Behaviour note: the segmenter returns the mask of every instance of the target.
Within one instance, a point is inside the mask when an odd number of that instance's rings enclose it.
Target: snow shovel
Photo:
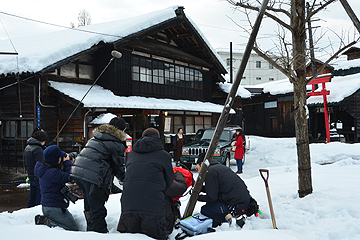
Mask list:
[[[276,229],[277,229],[276,224],[274,212],[271,198],[270,194],[269,185],[268,187],[269,170],[265,169],[259,169],[260,174],[263,179],[264,180],[267,194],[267,196],[269,204],[270,211],[272,220],[273,228]],[[266,179],[263,175],[263,173],[266,173]]]

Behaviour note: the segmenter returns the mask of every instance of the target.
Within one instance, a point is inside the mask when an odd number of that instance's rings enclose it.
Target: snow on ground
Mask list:
[[[296,147],[294,138],[267,138],[250,136],[250,150],[246,156],[244,168],[244,172],[241,176],[246,183],[252,195],[257,200],[263,214],[259,218],[251,217],[247,219],[243,229],[236,227],[230,229],[226,223],[216,229],[216,232],[193,237],[192,239],[205,239],[209,240],[226,239],[266,239],[270,240],[315,239],[360,239],[360,192],[358,186],[360,182],[360,144],[348,144],[336,142],[325,144],[311,144],[312,172],[312,179],[314,192],[304,198],[298,198],[297,193],[298,188],[297,173]],[[115,194],[110,196],[109,200],[106,205],[108,212],[107,221],[110,234],[101,234],[90,232],[84,232],[86,227],[83,215],[83,199],[69,206],[82,232],[70,232],[59,228],[51,229],[46,226],[34,226],[34,216],[41,213],[41,206],[19,210],[12,213],[4,212],[0,213],[0,222],[1,240],[16,239],[39,240],[45,239],[62,240],[67,238],[76,239],[98,240],[105,239],[140,240],[151,239],[144,235],[138,234],[121,234],[116,231],[117,224],[120,213],[120,200],[121,194]],[[264,182],[258,173],[260,168],[269,169],[269,186],[278,230],[273,229],[269,209]],[[189,197],[182,197],[181,211],[184,211]],[[202,204],[198,203],[195,208],[194,213],[199,212]],[[235,160],[231,161],[231,169],[236,170]],[[169,238],[174,239],[177,229]]]

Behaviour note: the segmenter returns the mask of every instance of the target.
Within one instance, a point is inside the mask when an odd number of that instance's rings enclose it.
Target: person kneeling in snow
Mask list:
[[[240,219],[238,220],[240,221],[234,220],[244,214],[250,216],[257,213],[258,209],[257,203],[251,196],[243,180],[229,168],[219,163],[215,160],[212,160],[209,167],[205,180],[205,184],[201,191],[207,194],[198,196],[198,201],[205,202],[207,203],[201,207],[201,214],[213,219],[213,227],[217,227],[223,222],[229,222],[230,225],[234,225],[235,221],[241,228],[244,222]],[[204,160],[205,152],[199,155],[196,167],[199,173]],[[252,208],[254,204],[255,209]]]
[[[41,194],[41,201],[43,216],[39,215],[35,216],[35,224],[39,225],[40,224],[48,225],[50,227],[54,227],[58,226],[68,230],[78,231],[79,229],[71,213],[67,209],[69,205],[69,199],[60,192],[64,188],[66,183],[71,181],[69,173],[72,163],[68,154],[64,152],[56,145],[53,145],[46,148],[43,153],[44,158],[43,162],[38,161],[35,166],[34,171],[35,174],[39,179]]]

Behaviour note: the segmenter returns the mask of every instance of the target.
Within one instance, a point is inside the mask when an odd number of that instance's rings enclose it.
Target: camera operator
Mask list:
[[[50,227],[58,226],[68,230],[78,231],[79,229],[71,213],[67,209],[69,205],[69,200],[75,201],[71,197],[71,192],[67,191],[65,184],[66,183],[71,181],[69,173],[72,163],[68,154],[64,152],[56,145],[51,145],[45,149],[43,154],[44,158],[44,162],[37,162],[34,171],[39,180],[41,193],[41,201],[43,216],[39,215],[35,216],[35,224],[39,225],[40,224],[47,225]]]

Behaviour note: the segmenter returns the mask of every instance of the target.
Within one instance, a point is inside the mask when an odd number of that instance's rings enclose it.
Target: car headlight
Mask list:
[[[220,149],[215,149],[214,154],[214,156],[220,156]]]
[[[188,155],[189,153],[189,148],[183,148],[182,151],[183,156],[184,155]]]

